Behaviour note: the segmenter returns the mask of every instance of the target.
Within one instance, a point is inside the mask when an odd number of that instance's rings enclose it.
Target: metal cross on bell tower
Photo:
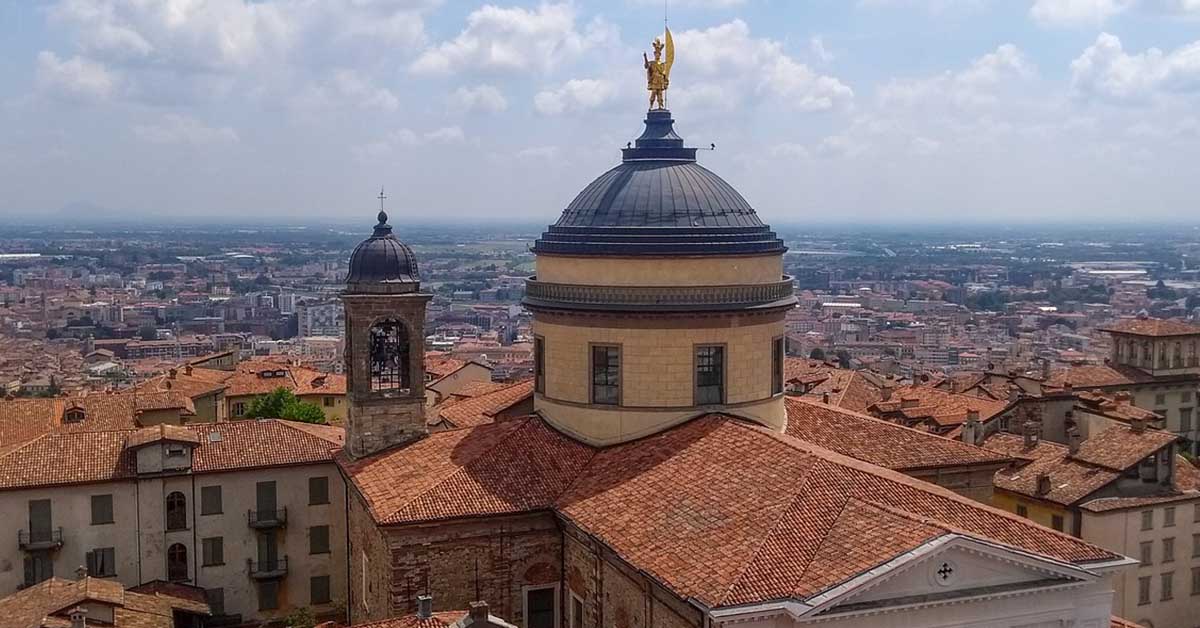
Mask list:
[[[380,202],[380,210],[384,212],[384,202],[387,197],[384,192],[384,188],[382,185],[378,198]]]

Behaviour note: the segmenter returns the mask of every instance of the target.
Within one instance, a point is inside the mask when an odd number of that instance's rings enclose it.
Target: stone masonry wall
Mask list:
[[[347,553],[350,564],[348,608],[352,625],[392,617],[389,595],[390,563],[386,541],[381,531],[376,525],[363,500],[353,488],[347,488],[349,493],[347,514],[349,533],[349,547]]]

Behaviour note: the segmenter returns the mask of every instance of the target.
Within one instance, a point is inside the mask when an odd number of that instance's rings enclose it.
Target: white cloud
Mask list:
[[[557,158],[559,154],[559,147],[547,145],[545,146],[535,146],[522,149],[516,152],[515,155],[518,159],[527,160],[552,160]]]
[[[42,51],[37,55],[36,84],[40,90],[77,100],[103,100],[112,96],[118,90],[119,78],[102,64],[90,59],[79,56],[75,56],[69,59],[61,59],[54,52]]]
[[[576,28],[576,12],[571,4],[543,4],[532,10],[516,7],[506,8],[486,5],[472,12],[467,18],[467,27],[453,39],[427,49],[411,64],[410,69],[416,74],[447,74],[469,69],[492,71],[547,71],[593,47],[617,40],[614,28],[600,20],[595,20],[581,31]]]
[[[676,93],[685,103],[704,104],[696,94],[725,95],[714,102],[718,104],[737,106],[740,95],[749,93],[768,96],[803,111],[826,110],[853,101],[853,90],[835,77],[821,75],[784,52],[783,44],[772,39],[751,37],[748,25],[738,18],[727,23],[704,30],[689,30],[677,34],[678,48],[689,51],[687,55],[680,55],[678,65],[684,72],[699,78]]]
[[[1037,22],[1044,25],[1098,25],[1111,17],[1129,9],[1135,4],[1135,0],[1036,0],[1030,9],[1030,15]]]
[[[1167,54],[1154,47],[1141,53],[1131,54],[1125,51],[1119,38],[1107,33],[1101,33],[1093,44],[1071,63],[1072,85],[1079,93],[1118,100],[1143,100],[1161,93],[1200,91],[1200,41],[1193,42]]]
[[[192,117],[174,113],[164,114],[160,120],[152,124],[136,125],[133,130],[138,138],[148,142],[159,144],[174,144],[207,145],[225,143],[238,143],[239,135],[231,127],[211,127]]]
[[[745,4],[747,0],[673,0],[669,6],[672,7],[682,7],[708,9],[725,9],[738,7]],[[634,0],[635,4],[662,9],[664,5],[662,0]]]
[[[472,87],[463,86],[456,89],[450,96],[450,104],[459,111],[473,111],[500,112],[507,109],[508,103],[502,92],[494,86],[487,84],[483,84]]]
[[[616,93],[615,85],[610,81],[602,79],[571,79],[556,88],[541,91],[534,96],[534,108],[540,113],[547,115],[557,115],[566,112],[578,112],[597,108],[611,101]]]
[[[881,102],[886,107],[900,106],[911,107],[932,102],[951,104],[960,107],[971,107],[995,103],[998,92],[1009,82],[1031,77],[1036,72],[1026,55],[1012,44],[1003,44],[994,51],[976,59],[964,70],[944,73],[930,78],[911,80],[893,80],[880,89]]]
[[[344,68],[333,71],[328,78],[310,84],[292,99],[290,106],[302,110],[320,110],[350,108],[385,111],[396,111],[400,105],[399,99],[391,90],[373,85],[368,79],[358,72]]]
[[[834,60],[834,54],[826,48],[822,37],[818,36],[814,36],[810,40],[809,48],[813,56],[818,60],[824,63],[828,63]]]
[[[465,142],[465,133],[459,126],[446,126],[422,132],[418,132],[408,128],[399,128],[388,133],[381,138],[352,149],[355,156],[361,161],[369,161],[395,155],[400,149],[426,145],[443,145],[460,144]]]

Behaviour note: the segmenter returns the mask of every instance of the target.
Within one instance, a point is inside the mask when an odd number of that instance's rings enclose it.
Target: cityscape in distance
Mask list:
[[[51,0],[0,6],[0,152],[0,628],[1200,628],[1200,224],[1189,165],[1200,158],[1200,45],[1195,1],[1091,0],[784,2],[774,0],[548,1]]]

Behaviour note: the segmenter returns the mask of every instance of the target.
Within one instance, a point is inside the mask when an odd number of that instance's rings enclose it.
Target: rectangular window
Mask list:
[[[1152,564],[1152,551],[1153,543],[1149,541],[1139,543],[1140,557],[1140,562],[1143,566]]]
[[[86,558],[88,575],[96,577],[108,577],[116,575],[115,564],[115,548],[98,548],[86,553]]]
[[[1194,505],[1193,522],[1196,523],[1200,523],[1200,503]]]
[[[620,401],[620,348],[615,346],[592,346],[592,404],[617,405]]]
[[[1193,567],[1191,571],[1191,596],[1200,595],[1200,567]]]
[[[38,583],[53,577],[53,562],[48,551],[39,551],[37,552],[31,552],[24,560],[24,585],[31,586]]]
[[[1192,557],[1196,558],[1200,558],[1200,533],[1192,534]]]
[[[278,609],[279,605],[278,600],[278,581],[267,580],[259,582],[258,589],[258,610],[262,611]]]
[[[329,533],[329,526],[325,525],[313,526],[309,527],[310,554],[325,554],[330,552]]]
[[[1160,393],[1155,395],[1155,405],[1161,406],[1166,404],[1166,393]]]
[[[1151,591],[1151,578],[1148,576],[1138,577],[1138,605],[1145,605],[1150,603]]]
[[[243,402],[237,402],[233,404],[233,417],[240,417],[244,416],[246,409],[246,404]]]
[[[1175,526],[1175,514],[1176,510],[1175,507],[1168,507],[1164,509],[1164,527],[1171,527]]]
[[[772,347],[772,395],[783,393],[784,381],[785,338],[781,337],[773,340]]]
[[[202,566],[224,565],[223,546],[223,537],[211,537],[202,539]]]
[[[534,342],[534,363],[535,385],[535,392],[541,394],[545,394],[545,370],[544,339],[540,337],[535,337]]]
[[[1183,408],[1179,410],[1180,416],[1180,432],[1188,432],[1192,431],[1192,424],[1193,408]]]
[[[113,497],[110,493],[103,495],[91,495],[91,525],[109,524],[114,522],[113,507]]]
[[[309,505],[329,504],[328,477],[322,476],[309,478],[308,482],[309,498]]]
[[[570,624],[569,628],[582,628],[584,624],[584,608],[583,601],[577,595],[571,594],[571,607]]]
[[[1023,517],[1028,517],[1028,510],[1025,504],[1017,504],[1016,509],[1016,515]]]
[[[221,616],[225,614],[224,601],[224,588],[212,588],[205,590],[205,595],[211,611],[214,616]]]
[[[1173,599],[1173,573],[1165,573],[1161,575],[1161,600],[1165,601]]]
[[[315,605],[331,603],[330,578],[327,574],[322,576],[314,576],[310,578],[310,604]]]
[[[208,515],[221,514],[223,511],[222,496],[222,487],[218,485],[212,486],[201,486],[201,515]]]
[[[1162,553],[1163,555],[1162,562],[1166,563],[1174,561],[1174,543],[1175,539],[1173,538],[1166,538],[1162,539]]]
[[[1151,509],[1146,511],[1142,511],[1141,516],[1141,530],[1145,531],[1153,529],[1154,512]]]
[[[1192,401],[1192,391],[1186,390],[1180,393],[1181,398],[1181,402],[1187,403]]]
[[[526,628],[555,628],[557,624],[556,619],[556,587],[544,587],[535,589],[527,589],[525,595],[525,610]]]
[[[332,407],[335,405],[334,398],[326,395],[323,399],[323,405],[326,407]]]
[[[720,404],[724,402],[724,346],[709,345],[696,347],[695,354],[695,405],[701,405]]]
[[[1059,515],[1052,515],[1052,528],[1060,532],[1064,530],[1064,520],[1063,516]]]
[[[183,445],[175,444],[168,444],[166,450],[167,448],[167,457],[183,457],[186,453],[186,449]]]

